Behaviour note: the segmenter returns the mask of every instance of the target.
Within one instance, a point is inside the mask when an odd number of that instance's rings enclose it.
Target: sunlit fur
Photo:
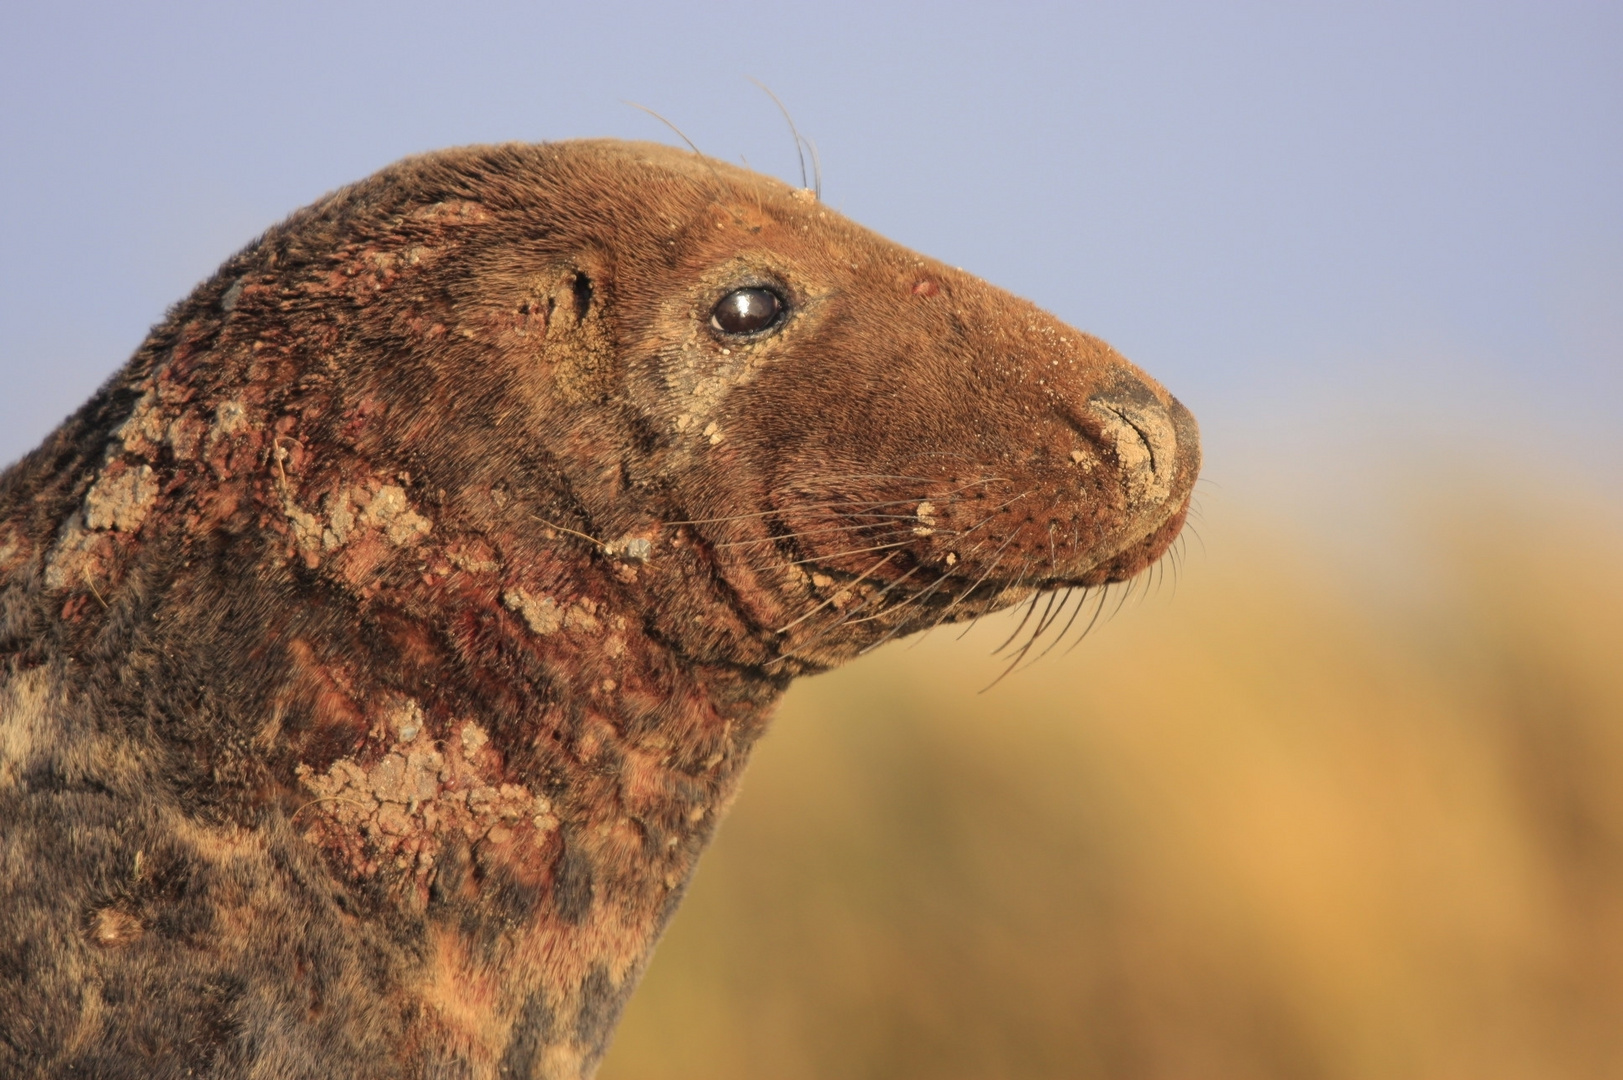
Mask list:
[[[169,314],[120,374],[5,478],[0,489],[0,703],[0,1072],[10,1076],[589,1076],[778,696],[794,675],[822,670],[909,631],[980,615],[1042,591],[1123,581],[1156,561],[1180,530],[1200,460],[1194,420],[1170,395],[1103,344],[973,277],[888,243],[779,182],[655,145],[592,142],[466,149],[408,160],[299,212],[238,255]],[[776,290],[789,312],[773,332],[741,341],[710,327],[716,301],[743,286]]]

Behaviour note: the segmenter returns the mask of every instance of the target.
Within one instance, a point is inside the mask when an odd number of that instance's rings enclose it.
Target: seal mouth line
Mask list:
[[[835,603],[835,598],[832,596],[825,599],[815,607],[801,616],[775,631],[775,634],[781,635]],[[889,563],[899,552],[892,552],[875,564],[849,584],[847,588],[854,587]]]
[[[1003,554],[1016,537],[1011,533],[994,553],[994,559],[982,574],[972,585],[957,596],[943,611],[932,625],[939,626],[949,613],[960,603],[975,592],[988,578],[1002,562]]]
[[[890,641],[905,630],[912,632],[922,629],[926,631],[933,628],[911,627],[905,621],[899,622],[878,639],[861,648],[856,655],[864,656]],[[952,579],[950,575],[944,575],[916,594],[903,601],[893,612],[914,603],[921,603]]]
[[[878,610],[861,618],[851,618],[850,616],[871,602],[878,602],[882,605],[883,597],[916,573],[926,568],[923,563],[917,563],[904,574],[887,585],[872,597],[865,600],[842,620],[840,625],[853,625],[873,621],[888,615],[894,615],[899,608],[911,602],[911,598],[904,600],[902,604],[895,608]]]
[[[748,520],[768,519],[797,510],[829,509],[853,505],[850,499],[843,499],[809,503],[798,503],[788,507],[779,507],[739,514],[705,518],[668,520],[662,524],[671,527],[729,523]],[[871,507],[911,505],[919,499],[900,499],[861,504]],[[876,479],[896,479],[928,481],[922,478],[877,476]],[[964,485],[947,493],[951,494],[969,489],[972,485]],[[847,480],[853,478],[841,476],[836,479]]]

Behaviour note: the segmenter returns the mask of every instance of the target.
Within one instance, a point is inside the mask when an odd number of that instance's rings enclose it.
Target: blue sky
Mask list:
[[[1327,475],[1409,471],[1438,454],[1557,470],[1603,491],[1623,486],[1623,4],[1574,3],[907,5],[893,4],[157,3],[9,3],[0,54],[0,460],[25,452],[128,356],[154,321],[226,256],[293,209],[406,153],[459,143],[600,135],[675,140],[627,99],[666,114],[710,154],[795,179],[794,148],[776,107],[746,77],[771,84],[821,150],[826,201],[898,241],[965,267],[1106,338],[1169,385],[1202,418],[1212,479],[1238,497],[1289,501]]]

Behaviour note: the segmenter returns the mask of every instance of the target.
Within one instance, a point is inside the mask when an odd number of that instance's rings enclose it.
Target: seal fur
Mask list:
[[[22,1077],[589,1077],[776,700],[793,677],[826,669],[898,634],[986,613],[1042,592],[1128,579],[1160,557],[1180,529],[1199,464],[1197,428],[1181,404],[1101,342],[970,276],[887,242],[778,181],[657,145],[591,141],[461,149],[405,160],[296,214],[235,257],[170,313],[121,372],[0,483],[0,1074]],[[770,288],[788,311],[773,332],[745,339],[717,333],[709,312],[737,288]]]

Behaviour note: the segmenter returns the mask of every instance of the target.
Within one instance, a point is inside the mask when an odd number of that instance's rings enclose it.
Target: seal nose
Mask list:
[[[1180,431],[1193,432],[1193,416],[1173,398],[1170,407],[1163,405],[1142,383],[1128,387],[1117,387],[1089,398],[1086,407],[1088,415],[1097,425],[1099,443],[1114,452],[1130,504],[1158,504],[1166,501],[1172,492],[1177,474]]]

